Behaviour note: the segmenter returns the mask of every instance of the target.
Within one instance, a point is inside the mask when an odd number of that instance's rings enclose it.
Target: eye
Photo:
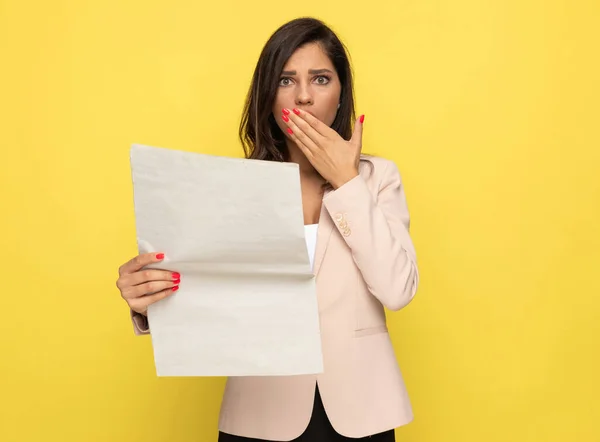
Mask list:
[[[323,76],[318,76],[316,79],[317,84],[322,85],[328,84],[330,80],[331,79],[327,76],[321,75]]]
[[[279,85],[282,86],[289,86],[291,83],[292,79],[288,77],[282,77],[279,82]]]

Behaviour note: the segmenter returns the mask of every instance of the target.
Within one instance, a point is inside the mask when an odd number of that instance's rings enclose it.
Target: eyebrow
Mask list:
[[[331,70],[327,69],[309,69],[309,74],[317,75],[318,74],[329,73],[333,73]],[[297,71],[293,70],[295,71],[284,71],[283,70],[282,75],[292,76],[297,74]]]

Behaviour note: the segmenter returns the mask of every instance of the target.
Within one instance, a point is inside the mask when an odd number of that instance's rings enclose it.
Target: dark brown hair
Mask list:
[[[275,31],[266,43],[258,60],[247,96],[239,129],[239,135],[246,158],[273,161],[287,161],[286,139],[277,124],[272,113],[272,108],[278,89],[279,78],[286,62],[298,48],[309,43],[318,43],[331,60],[341,82],[340,106],[331,127],[346,140],[350,139],[352,132],[352,124],[355,118],[353,77],[347,49],[334,32],[320,20],[308,17],[295,19],[283,25]]]

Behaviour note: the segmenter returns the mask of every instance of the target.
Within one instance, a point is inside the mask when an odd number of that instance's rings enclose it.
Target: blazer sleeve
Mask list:
[[[149,326],[147,317],[134,311],[130,309],[130,314],[133,327],[135,335],[141,335],[150,334]]]
[[[388,309],[396,311],[406,306],[415,296],[419,278],[415,249],[409,233],[410,218],[401,177],[397,167],[392,161],[386,161],[387,165],[383,171],[378,190],[374,196],[363,177],[359,175],[324,197],[323,204],[332,218],[338,230],[350,248],[353,258],[363,277],[371,293]]]

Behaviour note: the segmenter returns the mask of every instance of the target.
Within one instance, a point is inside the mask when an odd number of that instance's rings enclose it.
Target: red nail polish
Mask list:
[[[364,123],[364,120],[365,116],[363,115],[361,115],[359,121],[361,122],[359,123]]]
[[[162,253],[160,253],[156,255],[156,259],[162,260],[163,258],[164,260],[164,254]]]
[[[284,107],[282,111],[284,115],[289,115],[290,113],[291,112],[287,109],[285,108]]]
[[[173,272],[172,275],[173,279],[179,279],[180,277],[180,273],[176,272]]]
[[[300,111],[298,109],[294,108],[293,111],[296,115],[300,115]]]
[[[173,284],[178,285],[180,284],[180,280],[178,279],[176,280],[175,281],[174,279]]]
[[[291,128],[287,128],[287,131],[290,135],[294,133],[293,132]]]
[[[289,122],[289,117],[288,117],[285,115],[283,115],[282,118],[285,122]]]
[[[174,286],[172,289],[173,292],[177,291],[179,288],[178,286]]]

